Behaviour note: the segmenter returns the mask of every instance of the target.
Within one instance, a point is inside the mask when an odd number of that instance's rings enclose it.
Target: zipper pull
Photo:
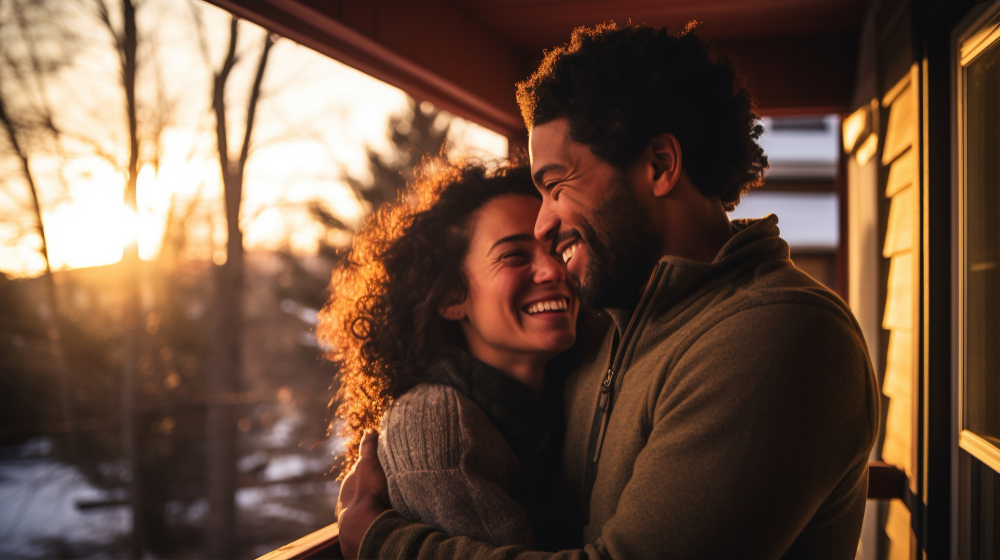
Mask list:
[[[613,369],[609,368],[602,383],[599,395],[598,409],[602,411],[602,414],[607,412],[610,398],[611,381],[613,373]]]
[[[612,381],[614,373],[613,367],[609,367],[602,382],[602,388],[601,386],[602,395],[606,392],[610,391]]]

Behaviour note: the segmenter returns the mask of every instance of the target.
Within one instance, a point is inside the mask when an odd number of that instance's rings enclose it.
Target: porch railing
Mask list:
[[[339,526],[334,523],[287,545],[261,556],[256,560],[278,560],[329,559],[342,557],[339,544]],[[868,498],[881,500],[898,498],[909,504],[908,482],[905,473],[896,466],[881,462],[871,462],[869,466]]]
[[[261,556],[256,560],[280,560],[325,559],[342,558],[339,541],[339,528],[336,522],[293,542]]]

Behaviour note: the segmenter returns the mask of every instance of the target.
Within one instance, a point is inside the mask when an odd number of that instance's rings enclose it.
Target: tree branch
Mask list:
[[[230,163],[226,122],[225,85],[231,71],[236,62],[236,50],[238,34],[238,19],[233,16],[230,26],[230,39],[227,54],[221,69],[215,73],[213,95],[213,108],[216,115],[216,129],[217,145],[221,169],[224,179],[228,177],[230,170]]]
[[[250,140],[256,112],[257,105],[260,97],[260,91],[264,73],[270,51],[274,43],[271,35],[269,32],[265,37],[262,53],[260,57],[254,82],[251,91],[247,112],[245,132],[238,167],[241,174],[245,166],[249,154]]]

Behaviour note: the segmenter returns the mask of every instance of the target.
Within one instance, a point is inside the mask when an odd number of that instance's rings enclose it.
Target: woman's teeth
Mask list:
[[[573,257],[579,246],[579,242],[575,242],[568,247],[562,252],[562,256],[564,263],[568,263],[571,258]]]
[[[547,311],[564,311],[568,309],[568,300],[564,298],[562,299],[542,301],[534,303],[528,306],[525,310],[529,315],[531,315]]]

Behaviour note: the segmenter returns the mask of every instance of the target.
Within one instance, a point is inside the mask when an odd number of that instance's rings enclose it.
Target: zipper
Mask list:
[[[602,415],[594,452],[593,463],[597,463],[599,459],[612,408],[612,389],[619,373],[631,340],[637,330],[639,322],[666,267],[665,263],[659,263],[651,276],[636,308],[630,319],[625,332],[614,354],[613,360],[602,381],[597,412]]]

